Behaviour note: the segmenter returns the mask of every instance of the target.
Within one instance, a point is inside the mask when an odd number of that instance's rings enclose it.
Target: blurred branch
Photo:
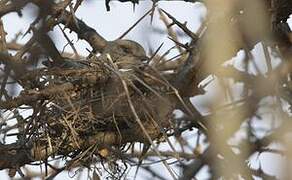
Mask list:
[[[7,4],[0,4],[0,17],[4,16],[4,15],[9,13],[12,12],[16,11],[17,12],[20,14],[20,10],[28,3],[32,1],[30,0],[10,0],[10,3],[9,4],[5,3]]]

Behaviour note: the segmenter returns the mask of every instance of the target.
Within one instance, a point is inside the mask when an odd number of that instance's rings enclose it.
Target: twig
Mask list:
[[[140,18],[125,32],[117,39],[121,39],[124,38],[135,26],[136,28],[136,25],[142,21],[147,15],[153,11],[153,8],[154,10],[156,6],[154,6],[149,10]]]

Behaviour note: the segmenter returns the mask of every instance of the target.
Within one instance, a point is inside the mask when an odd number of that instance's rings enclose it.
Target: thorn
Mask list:
[[[157,6],[152,7],[149,11],[148,11],[139,19],[125,32],[117,39],[121,39],[125,37],[136,25],[140,22],[151,12],[153,11],[151,10]]]
[[[182,23],[180,22],[175,18],[164,10],[160,8],[159,10],[160,10],[168,16],[168,17],[174,22],[169,25],[171,25],[175,24],[180,28],[188,35],[194,40],[197,40],[199,38],[198,35],[189,30],[186,26],[186,23]]]

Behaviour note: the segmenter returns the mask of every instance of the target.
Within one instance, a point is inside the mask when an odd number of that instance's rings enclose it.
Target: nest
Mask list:
[[[170,120],[172,116],[172,112],[175,106],[171,99],[175,97],[172,87],[167,80],[161,73],[154,69],[145,61],[141,60],[139,64],[125,64],[119,61],[115,61],[109,53],[98,57],[94,56],[81,61],[70,61],[65,60],[62,65],[42,68],[32,71],[22,78],[23,81],[34,78],[34,81],[30,81],[28,86],[15,101],[23,99],[30,99],[30,102],[24,103],[31,106],[34,110],[32,117],[35,124],[31,126],[25,134],[33,134],[32,142],[34,147],[32,153],[35,160],[45,160],[49,157],[62,155],[64,157],[70,157],[73,161],[84,162],[92,161],[92,154],[101,156],[107,159],[108,153],[104,154],[105,150],[108,152],[111,148],[120,149],[124,148],[127,143],[132,143],[139,142],[149,144],[153,141],[162,138],[164,133],[170,129]],[[122,158],[117,154],[110,154],[116,158]]]

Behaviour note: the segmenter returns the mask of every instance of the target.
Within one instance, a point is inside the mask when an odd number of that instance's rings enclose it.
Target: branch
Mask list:
[[[8,4],[1,4],[0,9],[0,17],[1,17],[11,12],[18,11],[16,12],[20,12],[20,11],[25,5],[31,1],[32,0],[10,0],[10,3]]]
[[[51,98],[56,95],[61,94],[62,94],[67,91],[73,90],[74,89],[74,85],[68,82],[61,85],[53,86],[51,86],[51,87],[41,91],[23,91],[21,95],[11,100],[7,101],[0,101],[0,109],[9,109],[16,108],[22,105],[31,105],[36,103],[37,101],[42,100],[46,100]]]
[[[61,23],[71,30],[72,31],[76,32],[79,38],[82,39],[86,40],[96,52],[103,52],[103,51],[107,44],[107,41],[99,34],[92,28],[87,25],[81,20],[77,18],[72,18],[73,15],[66,11],[64,11],[64,12],[60,18],[59,21]]]

